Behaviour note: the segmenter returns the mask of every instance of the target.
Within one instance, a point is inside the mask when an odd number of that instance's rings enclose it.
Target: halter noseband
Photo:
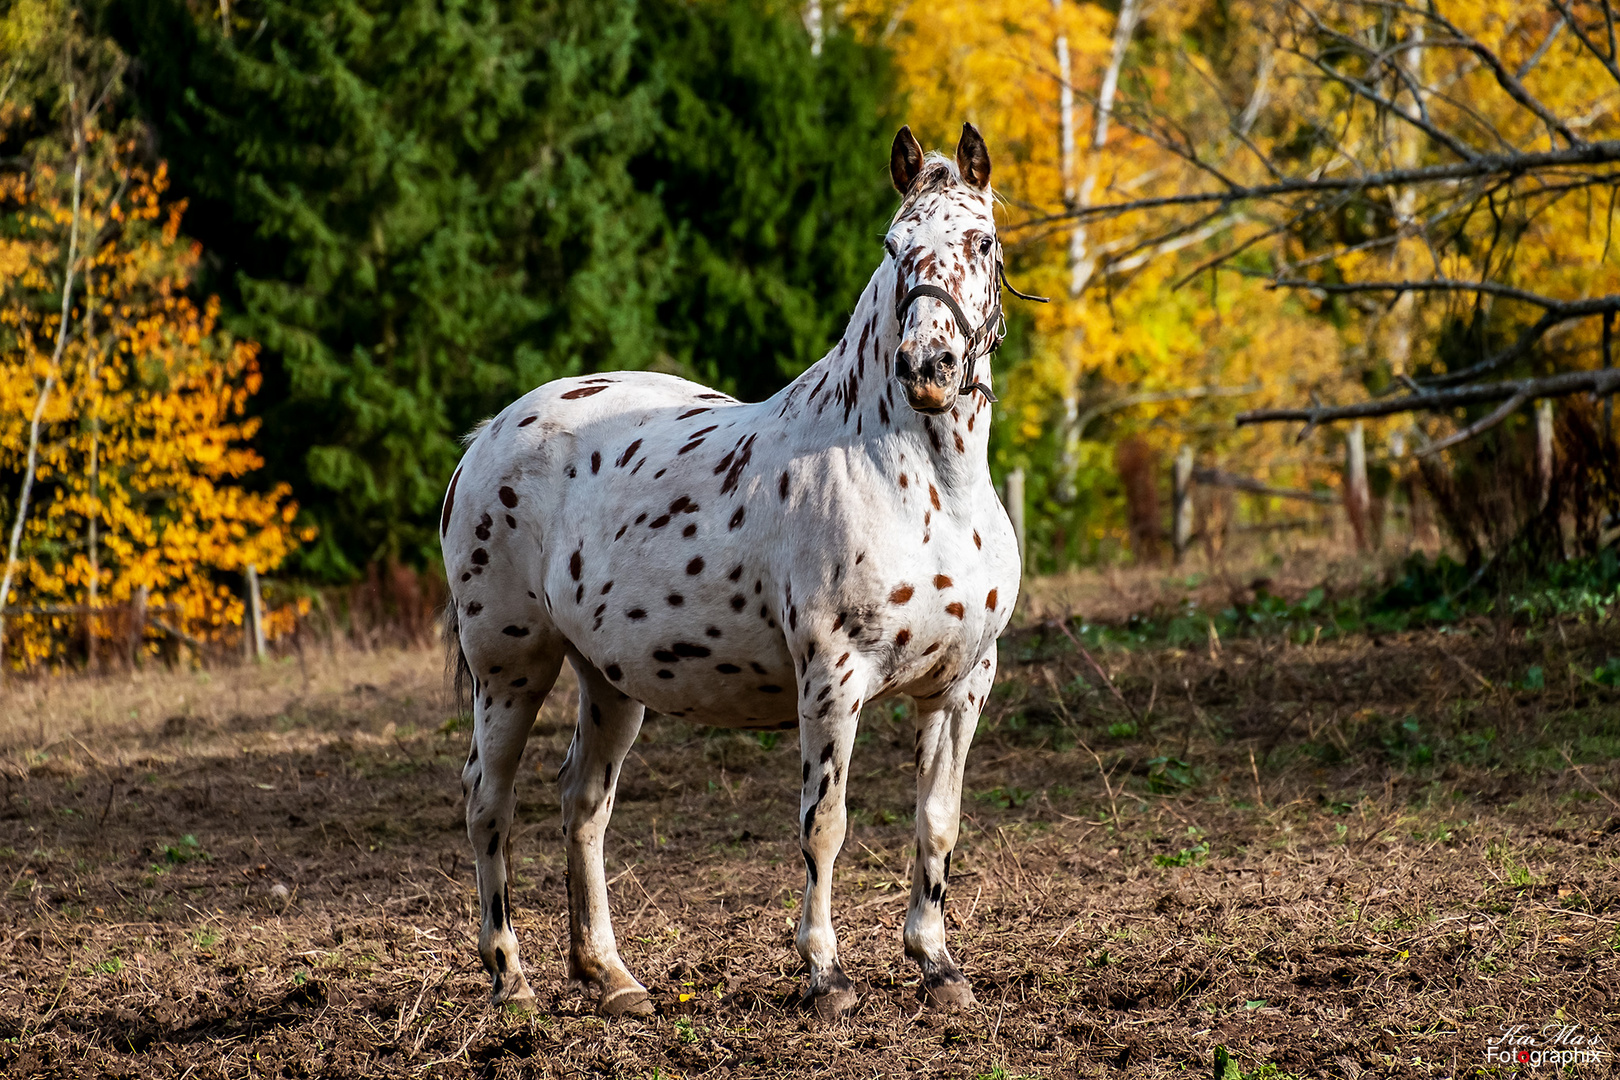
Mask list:
[[[942,302],[952,314],[966,344],[960,394],[979,391],[989,403],[998,400],[988,386],[981,382],[969,381],[977,360],[995,351],[1004,339],[1006,326],[997,288],[993,306],[980,326],[972,327],[958,301],[945,288],[929,283],[914,285],[905,295],[897,307],[897,320],[903,323],[908,310],[920,298],[931,298]],[[1049,302],[1047,298],[1022,293],[1007,282],[1003,262],[998,258],[996,265],[997,286],[1003,286],[1019,298],[1041,303]]]

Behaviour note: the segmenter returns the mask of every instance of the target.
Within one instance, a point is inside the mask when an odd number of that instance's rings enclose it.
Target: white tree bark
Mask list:
[[[1194,450],[1190,444],[1182,444],[1173,463],[1173,503],[1172,540],[1175,561],[1179,564],[1189,546],[1193,531],[1193,504]]]
[[[1109,63],[1102,78],[1084,178],[1077,179],[1072,69],[1067,38],[1062,25],[1062,0],[1051,0],[1058,27],[1056,47],[1060,78],[1060,121],[1063,156],[1065,205],[1072,212],[1090,204],[1101,168],[1101,153],[1108,141],[1111,116],[1121,67],[1140,14],[1139,0],[1123,0],[1116,25]],[[1075,475],[1079,467],[1080,359],[1084,344],[1082,332],[1070,332],[1065,347],[1071,377],[1064,393],[1063,447],[1055,495],[1065,503],[1075,498]],[[1087,223],[1078,217],[1071,227],[1068,246],[1069,303],[1078,303],[1096,270],[1098,254],[1090,244]]]
[[[37,469],[41,422],[58,374],[68,335],[78,256],[84,149],[83,122],[70,67],[66,86],[73,129],[74,166],[72,194],[72,215],[68,250],[64,271],[60,319],[51,361],[32,412],[27,458],[15,517],[11,531],[4,573],[0,578],[0,683],[4,680],[5,667],[3,660],[5,609],[17,568],[22,537]]]
[[[811,50],[812,56],[819,57],[822,51],[824,40],[823,10],[821,0],[807,0],[803,16],[803,20],[811,41]]]

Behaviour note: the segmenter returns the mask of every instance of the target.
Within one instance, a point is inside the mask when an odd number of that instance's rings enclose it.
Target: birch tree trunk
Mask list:
[[[1179,450],[1173,465],[1173,477],[1172,540],[1175,563],[1179,564],[1183,558],[1192,538],[1193,528],[1193,496],[1194,452],[1191,444],[1183,444]]]
[[[810,38],[812,56],[819,57],[822,51],[824,39],[824,16],[821,0],[807,0],[803,16],[803,21]]]
[[[84,127],[81,109],[72,75],[71,56],[67,63],[66,91],[73,130],[72,218],[63,278],[61,312],[53,353],[32,414],[26,463],[8,547],[4,573],[0,577],[0,683],[4,682],[5,611],[16,572],[22,538],[37,470],[41,423],[58,375],[67,340],[72,306],[72,297],[77,269],[84,154]]]
[[[1060,77],[1060,133],[1066,210],[1073,211],[1090,204],[1101,167],[1101,154],[1109,139],[1110,121],[1121,68],[1139,16],[1139,0],[1122,0],[1108,63],[1098,93],[1095,121],[1088,149],[1086,175],[1081,179],[1077,174],[1072,65],[1067,37],[1062,24],[1063,0],[1051,0],[1057,27],[1056,51]],[[1081,361],[1084,345],[1083,331],[1077,329],[1069,333],[1065,346],[1067,366],[1071,375],[1064,396],[1064,441],[1055,495],[1064,503],[1074,499],[1080,447],[1079,430]],[[1097,254],[1091,244],[1087,224],[1077,218],[1070,230],[1068,246],[1069,303],[1078,303],[1096,270]]]
[[[1344,498],[1346,510],[1356,539],[1358,550],[1367,551],[1373,546],[1374,538],[1372,533],[1370,509],[1370,491],[1367,477],[1364,426],[1359,421],[1351,425],[1346,435],[1346,458],[1344,482]]]

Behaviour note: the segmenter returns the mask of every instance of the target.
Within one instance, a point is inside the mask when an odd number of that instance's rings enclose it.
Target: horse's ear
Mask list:
[[[921,170],[923,162],[923,151],[907,125],[900,128],[892,145],[890,166],[891,176],[895,188],[903,194],[908,190],[912,182]]]
[[[983,190],[988,187],[991,173],[991,165],[987,147],[978,130],[970,123],[964,123],[961,137],[956,152],[956,159],[962,178],[973,187]]]

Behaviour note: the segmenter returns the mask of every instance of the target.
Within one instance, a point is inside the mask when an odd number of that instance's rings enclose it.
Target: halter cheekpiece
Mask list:
[[[903,321],[909,309],[919,298],[931,298],[942,302],[952,314],[966,344],[960,395],[978,390],[989,403],[998,401],[989,387],[982,382],[969,380],[978,360],[998,349],[1006,333],[1005,317],[999,299],[1000,287],[1004,287],[1019,298],[1041,303],[1049,302],[1047,298],[1022,293],[1007,282],[1003,262],[998,258],[996,265],[997,287],[992,307],[983,323],[976,328],[972,327],[958,301],[945,288],[929,283],[916,284],[907,292],[897,307],[897,320]]]

